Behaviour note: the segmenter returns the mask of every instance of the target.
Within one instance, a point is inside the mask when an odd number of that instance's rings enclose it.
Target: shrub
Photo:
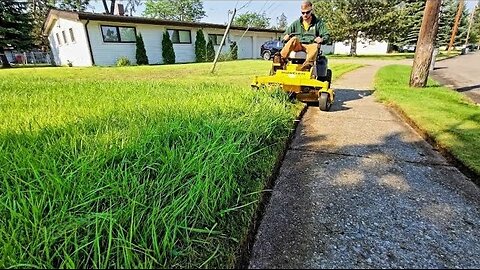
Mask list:
[[[140,34],[136,36],[136,57],[137,65],[148,65],[149,63],[145,48],[143,39],[141,34]]]
[[[234,40],[230,46],[230,50],[231,60],[237,60],[238,58],[238,47],[236,42]]]
[[[118,67],[125,66],[130,66],[131,64],[130,59],[129,61],[128,57],[123,56],[123,57],[118,58],[116,62],[116,66]]]
[[[200,28],[197,32],[196,36],[195,47],[196,62],[205,62],[206,60],[206,43],[204,35],[202,30]]]
[[[175,54],[172,42],[171,41],[170,37],[167,31],[165,31],[162,41],[162,56],[165,64],[171,64],[175,63]]]
[[[209,39],[206,50],[206,56],[208,62],[212,62],[214,60],[215,56],[215,51],[213,43],[214,42],[210,39]]]

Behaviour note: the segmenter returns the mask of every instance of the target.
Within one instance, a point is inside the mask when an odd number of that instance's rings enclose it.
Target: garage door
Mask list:
[[[240,41],[240,37],[242,36],[238,36],[237,35],[236,40],[239,40],[238,53],[238,58],[241,59],[249,59],[253,58],[253,50],[252,52],[253,46],[253,41],[252,37],[246,36],[244,36]]]

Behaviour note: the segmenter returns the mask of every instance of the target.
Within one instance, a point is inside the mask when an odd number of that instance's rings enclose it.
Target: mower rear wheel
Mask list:
[[[330,98],[328,93],[321,93],[319,97],[319,107],[321,111],[329,111],[331,106]]]

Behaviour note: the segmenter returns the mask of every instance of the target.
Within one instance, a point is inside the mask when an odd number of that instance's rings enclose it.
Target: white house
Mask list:
[[[83,12],[74,12],[55,9],[50,9],[42,30],[48,37],[56,64],[65,65],[70,62],[73,66],[114,65],[119,57],[127,57],[135,64],[135,54],[136,48],[135,35],[141,33],[143,38],[147,54],[150,64],[158,64],[163,63],[162,54],[162,37],[164,32],[168,31],[172,40],[177,63],[195,62],[195,41],[197,29],[203,30],[205,37],[214,39],[215,50],[217,50],[226,27],[225,25],[205,23],[195,23],[163,20],[122,15],[111,15]],[[236,27],[232,26],[227,41],[221,51],[230,51],[230,44],[235,41],[238,45],[238,59],[260,58],[260,47],[264,42],[282,37],[282,31],[268,29],[252,28]]]

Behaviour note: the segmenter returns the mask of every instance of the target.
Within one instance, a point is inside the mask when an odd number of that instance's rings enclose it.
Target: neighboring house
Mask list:
[[[162,35],[167,30],[173,43],[177,63],[195,62],[195,41],[197,29],[203,29],[205,37],[214,39],[215,49],[216,51],[227,26],[218,24],[181,22],[120,15],[109,15],[93,13],[67,11],[56,9],[51,9],[48,14],[42,30],[48,37],[56,64],[65,65],[71,62],[73,66],[89,66],[96,65],[103,66],[114,65],[119,57],[126,56],[135,64],[135,35],[141,33],[143,37],[148,58],[150,64],[163,64],[162,53]],[[238,42],[238,59],[245,59],[260,58],[260,46],[266,41],[282,37],[282,31],[268,29],[252,28],[236,27],[232,26],[226,43],[221,52],[228,52],[233,41]]]
[[[358,38],[356,51],[357,55],[380,54],[386,54],[388,51],[388,42],[383,42],[371,41],[360,38]],[[336,42],[333,44],[332,53],[337,54],[350,54],[351,45],[349,41],[345,42]]]

